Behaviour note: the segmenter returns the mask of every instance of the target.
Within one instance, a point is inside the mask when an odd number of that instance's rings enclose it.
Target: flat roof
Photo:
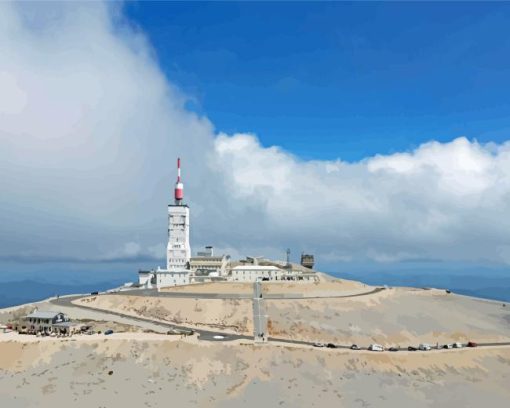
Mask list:
[[[62,312],[48,311],[35,311],[26,316],[28,318],[34,318],[51,319],[58,315],[59,314],[63,314]]]
[[[283,270],[273,265],[266,266],[256,265],[249,265],[251,266],[245,265],[241,265],[233,268],[233,270]]]

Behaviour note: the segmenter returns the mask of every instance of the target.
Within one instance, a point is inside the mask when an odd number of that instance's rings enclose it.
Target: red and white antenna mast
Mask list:
[[[174,196],[175,200],[175,205],[180,205],[182,204],[183,196],[183,183],[181,182],[180,163],[180,158],[178,158],[177,161],[177,172],[178,170],[177,181],[175,187],[175,192]]]

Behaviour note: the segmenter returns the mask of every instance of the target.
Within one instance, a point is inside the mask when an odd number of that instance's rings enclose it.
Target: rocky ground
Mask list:
[[[52,407],[56,406],[111,407],[123,406],[152,407],[164,406],[247,407],[505,407],[510,406],[510,346],[504,346],[410,352],[406,351],[381,353],[325,348],[274,342],[258,346],[247,340],[224,342],[198,340],[197,336],[186,337],[161,334],[165,329],[152,322],[141,322],[128,316],[135,316],[226,332],[252,334],[253,311],[251,299],[206,299],[138,296],[118,294],[83,297],[77,304],[101,309],[105,312],[46,302],[0,310],[0,324],[19,317],[37,307],[43,310],[62,310],[74,319],[106,329],[114,328],[114,335],[75,336],[71,338],[40,338],[0,332],[0,399],[2,407]],[[281,338],[363,345],[377,342],[388,346],[473,340],[479,342],[510,341],[510,308],[504,304],[450,294],[438,289],[388,288],[373,293],[373,288],[358,282],[323,279],[319,284],[263,284],[263,294],[303,294],[301,299],[267,299],[263,300],[270,322],[270,335]],[[250,284],[221,284],[222,293],[249,293]],[[202,293],[218,289],[203,284],[175,290]],[[119,311],[127,316],[111,315],[110,311]]]
[[[208,299],[176,298],[121,295],[109,295],[93,296],[84,298],[75,302],[76,304],[120,312],[134,316],[140,316],[181,325],[212,329],[219,329],[226,332],[251,335],[253,332],[252,303],[251,299]]]
[[[189,340],[165,340],[159,334],[147,339],[140,333],[137,339],[112,336],[108,338],[96,337],[90,340],[0,341],[0,397],[4,407],[46,407],[55,406],[100,407],[134,406],[139,407],[197,406],[202,407],[429,407],[507,407],[510,400],[510,348],[454,350],[424,353],[406,353],[383,354],[297,347],[257,346],[249,344],[207,344]]]
[[[354,343],[367,345],[373,342],[381,343],[387,346],[427,343],[432,344],[459,341],[466,342],[471,340],[481,342],[509,341],[510,337],[510,307],[504,305],[500,302],[493,302],[451,294],[447,294],[444,290],[427,290],[408,288],[391,288],[371,295],[346,298],[335,298],[294,300],[265,300],[266,310],[269,317],[270,335],[305,340],[350,344]]]

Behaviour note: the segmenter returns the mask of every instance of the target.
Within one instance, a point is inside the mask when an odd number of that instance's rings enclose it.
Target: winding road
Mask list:
[[[134,316],[114,311],[109,311],[102,309],[73,303],[73,301],[90,296],[91,295],[72,295],[51,299],[50,303],[61,306],[66,307],[78,308],[93,311],[100,314],[106,319],[111,318],[113,316],[120,317],[127,321],[131,321],[135,326],[138,323],[148,323],[160,327],[166,331],[171,330],[176,330],[186,332],[192,330],[198,334],[199,340],[216,341],[252,340],[253,336],[234,334],[221,331],[187,327],[148,318]],[[113,294],[137,296],[146,296],[205,299],[253,299],[254,294],[225,294],[195,293],[169,292],[160,292],[154,290],[133,290],[111,293],[107,294]],[[356,294],[335,296],[291,297],[283,295],[273,294],[269,296],[265,294],[264,298],[269,299],[301,299],[334,298],[345,298],[361,296],[365,296],[377,293],[386,289],[383,287],[379,287],[370,291]],[[314,346],[314,342],[284,338],[268,337],[269,341],[291,344]],[[478,347],[510,346],[510,341],[508,342],[496,342],[478,343]],[[350,349],[351,345],[341,345],[335,344],[335,348],[342,349]],[[368,348],[362,346],[361,350],[367,350]],[[437,350],[431,349],[434,351],[441,351],[442,349]],[[399,352],[407,351],[404,349]]]

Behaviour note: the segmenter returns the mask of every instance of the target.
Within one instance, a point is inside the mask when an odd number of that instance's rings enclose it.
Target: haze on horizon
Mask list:
[[[273,64],[275,59],[292,58],[257,44],[252,61],[218,44],[215,55],[209,55],[210,43],[203,49],[191,48],[197,29],[205,39],[214,22],[204,22],[211,5],[193,4],[184,12],[172,4],[158,5],[170,16],[195,9],[199,28],[185,30],[176,23],[169,23],[181,53],[164,46],[150,29],[149,4],[130,5],[99,3],[0,3],[0,261],[35,268],[39,262],[102,263],[157,263],[163,258],[166,235],[166,204],[171,200],[176,156],[182,157],[186,200],[191,206],[193,251],[209,243],[235,257],[250,254],[281,258],[286,247],[315,254],[321,266],[349,263],[439,262],[507,266],[510,261],[510,181],[509,104],[500,96],[509,84],[508,5],[468,6],[469,13],[459,14],[450,29],[435,26],[430,9],[417,26],[420,43],[392,41],[376,42],[377,33],[364,26],[339,28],[336,47],[318,42],[302,43],[302,54],[290,28],[269,18],[269,29],[258,31],[262,45],[271,37],[292,44],[289,52],[301,62],[297,70],[275,79],[265,71],[282,73],[287,67]],[[333,11],[361,14],[368,6],[312,5],[316,18],[303,22],[303,27],[320,28],[327,37],[335,20],[318,18]],[[310,61],[339,54],[339,70],[327,69]],[[323,75],[339,98],[321,97],[323,83],[303,80]],[[271,104],[275,92],[289,92],[279,102],[295,100],[298,107]],[[201,51],[194,71],[182,73],[193,52]],[[208,58],[216,64],[215,76],[200,75]],[[403,15],[396,15],[390,25],[411,30]],[[235,75],[225,67],[225,77],[217,78],[223,51],[223,66],[236,65]],[[248,19],[245,5],[235,4],[239,20]],[[398,128],[411,132],[392,137],[388,130]],[[344,111],[351,102],[359,110],[365,102],[368,110]],[[392,5],[376,5],[380,13],[390,13]],[[229,22],[221,21],[226,47]],[[249,25],[235,37],[248,38]],[[438,10],[446,5],[413,5]],[[308,126],[302,110],[311,107]],[[304,126],[307,134],[297,130],[295,139],[291,129]],[[426,70],[419,64],[422,60],[433,61]],[[476,39],[465,40],[471,29],[477,34]],[[391,113],[379,120],[392,100]],[[425,94],[422,83],[436,86]],[[371,8],[367,15],[377,20],[377,13]],[[270,137],[259,132],[271,126]],[[268,121],[265,102],[273,111]],[[441,122],[443,129],[426,125]],[[253,15],[257,24],[262,11]],[[456,63],[462,75],[456,79]],[[215,103],[223,98],[231,104]]]

